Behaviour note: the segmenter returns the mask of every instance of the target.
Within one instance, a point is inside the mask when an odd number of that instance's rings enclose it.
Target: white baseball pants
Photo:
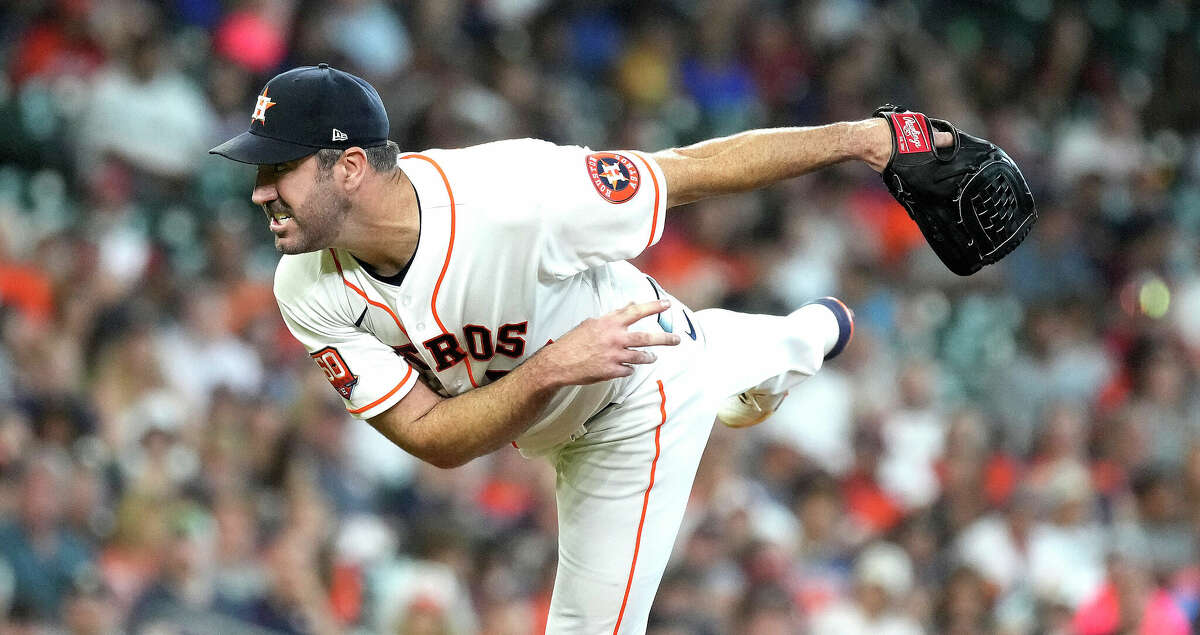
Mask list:
[[[550,455],[556,467],[559,532],[559,561],[548,621],[547,633],[632,634],[645,632],[650,609],[683,517],[697,468],[720,404],[726,398],[757,385],[779,393],[816,373],[838,336],[838,324],[832,313],[821,305],[807,305],[785,317],[743,314],[716,309],[692,313],[674,300],[675,313],[673,331],[681,334],[683,342],[679,346],[655,348],[658,358],[637,390],[622,403],[610,405],[586,424],[586,433]],[[680,326],[694,323],[697,337],[694,342]]]

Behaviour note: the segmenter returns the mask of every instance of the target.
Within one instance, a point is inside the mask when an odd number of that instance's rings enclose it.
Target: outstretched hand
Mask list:
[[[538,353],[547,373],[552,373],[557,385],[583,385],[631,375],[634,371],[633,365],[653,363],[658,357],[652,352],[640,348],[653,346],[673,346],[680,343],[680,336],[663,332],[630,331],[628,327],[643,318],[666,311],[670,306],[669,301],[663,300],[629,305],[600,317],[587,319]]]

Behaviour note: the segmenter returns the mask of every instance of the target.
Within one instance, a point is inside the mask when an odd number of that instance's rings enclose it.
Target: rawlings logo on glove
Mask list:
[[[882,175],[888,189],[916,223],[935,252],[952,272],[964,276],[969,275],[1011,253],[1028,234],[1037,218],[1036,206],[1027,183],[1016,164],[1004,151],[989,141],[963,133],[947,121],[932,119],[899,106],[885,105],[873,113],[889,122],[893,135],[893,154]],[[948,148],[931,147],[934,129],[952,133],[955,142]]]

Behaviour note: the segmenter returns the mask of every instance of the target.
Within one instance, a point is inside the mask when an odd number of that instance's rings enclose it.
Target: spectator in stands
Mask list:
[[[605,149],[679,146],[735,128],[857,118],[885,100],[908,104],[999,142],[1024,168],[1043,215],[1027,242],[1004,261],[965,279],[948,274],[873,173],[840,168],[757,193],[705,202],[639,262],[691,305],[783,313],[802,299],[836,293],[857,311],[855,341],[838,362],[792,393],[773,419],[749,431],[716,430],[709,444],[649,628],[655,633],[791,633],[828,627],[840,632],[1175,633],[1200,623],[1200,418],[1200,118],[1199,10],[1189,2],[706,2],[275,0],[25,0],[0,15],[0,475],[0,631],[136,632],[170,614],[202,632],[232,632],[257,625],[285,632],[542,632],[554,570],[553,471],[505,450],[452,472],[421,465],[342,412],[340,401],[283,326],[270,290],[277,255],[245,199],[247,175],[203,154],[222,130],[245,129],[260,84],[282,64],[327,62],[363,73],[385,96],[394,137],[407,151],[529,136]]]
[[[56,451],[37,452],[27,459],[20,477],[17,517],[0,525],[0,556],[12,570],[14,585],[11,606],[18,607],[28,615],[49,620],[61,615],[64,600],[74,587],[77,576],[85,575],[93,556],[91,547],[63,524],[63,500],[61,495],[70,479],[71,466],[69,460]]]
[[[873,543],[863,550],[856,560],[854,570],[854,592],[851,597],[813,616],[809,630],[815,635],[904,635],[920,633],[922,627],[904,613],[904,603],[913,586],[913,574],[910,561],[904,550],[892,543]]]
[[[134,39],[124,57],[97,72],[89,103],[80,123],[79,142],[81,147],[80,168],[85,173],[97,166],[104,157],[112,156],[130,164],[145,174],[168,180],[185,179],[195,174],[213,137],[215,116],[199,87],[188,77],[175,68],[175,60],[159,26],[152,25]],[[169,134],[170,143],[164,142],[164,134]]]

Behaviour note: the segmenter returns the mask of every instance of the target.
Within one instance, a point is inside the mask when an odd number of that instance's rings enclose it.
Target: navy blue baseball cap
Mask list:
[[[363,79],[322,63],[317,65],[294,68],[272,78],[258,95],[248,130],[208,151],[239,162],[257,165],[283,163],[304,157],[326,148],[345,149],[354,146],[369,147],[387,144],[390,126],[384,106],[376,90]]]

